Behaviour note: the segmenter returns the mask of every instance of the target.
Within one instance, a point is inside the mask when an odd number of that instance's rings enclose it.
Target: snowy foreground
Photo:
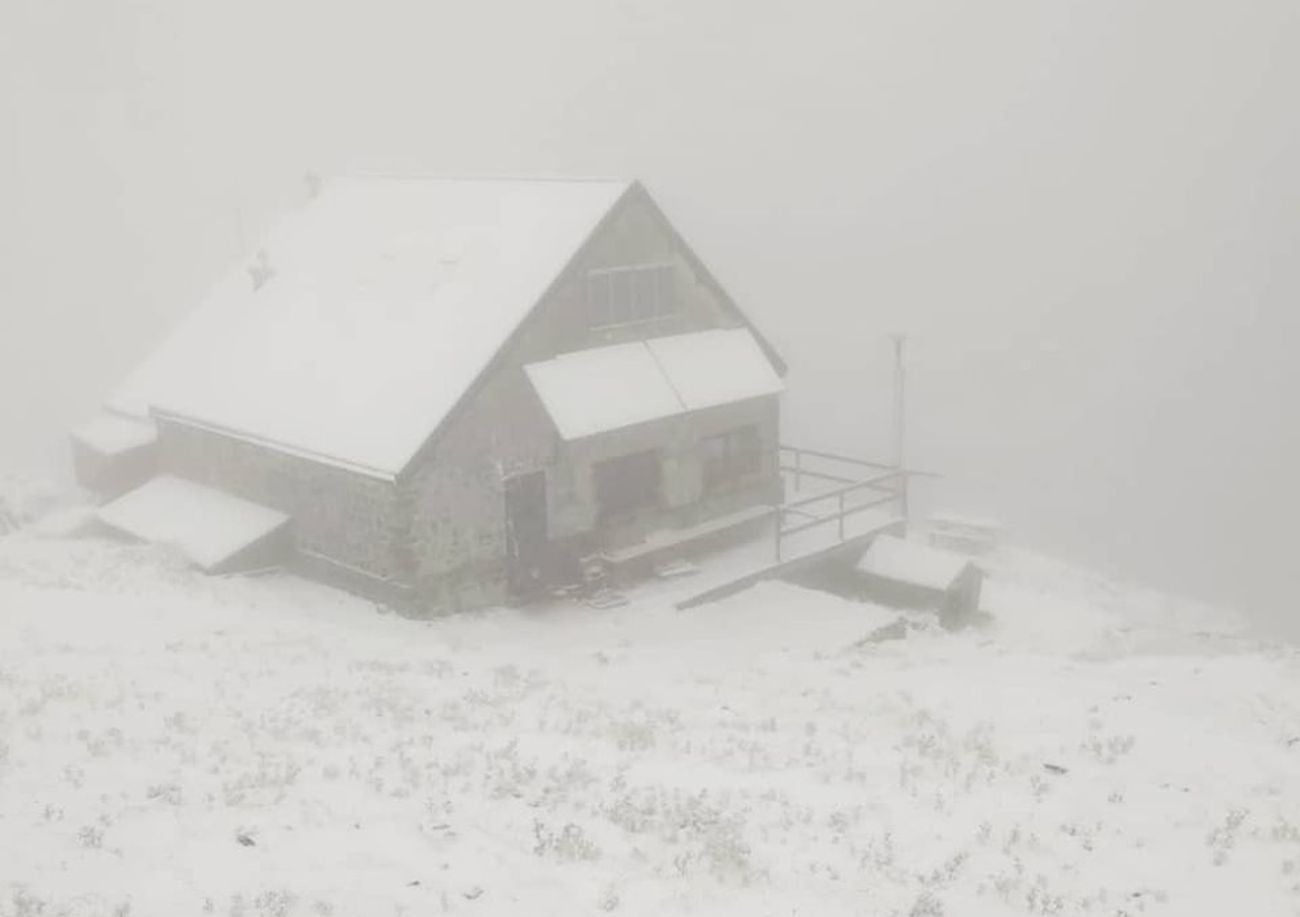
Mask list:
[[[817,592],[771,583],[719,604],[679,613],[653,597],[610,612],[578,607],[496,612],[418,623],[293,578],[203,579],[150,549],[18,533],[0,539],[0,915],[574,915],[578,914],[903,915],[1063,914],[1290,915],[1300,913],[1300,654],[1251,641],[1229,619],[1110,584],[1031,555],[1007,553],[985,593],[992,624],[958,635],[921,625],[902,640],[856,644],[894,615]]]

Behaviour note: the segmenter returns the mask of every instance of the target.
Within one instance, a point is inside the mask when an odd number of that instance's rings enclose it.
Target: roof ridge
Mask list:
[[[325,178],[326,182],[333,180],[403,180],[426,181],[501,182],[572,183],[601,183],[631,185],[636,180],[617,176],[545,174],[526,174],[458,173],[362,171],[329,174]]]

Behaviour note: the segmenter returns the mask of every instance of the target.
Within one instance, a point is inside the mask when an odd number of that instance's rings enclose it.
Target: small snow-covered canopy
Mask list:
[[[567,440],[681,413],[681,403],[648,349],[642,341],[565,354],[550,360],[525,366],[525,370],[562,437]]]
[[[114,456],[153,444],[157,437],[156,427],[149,421],[106,412],[99,415],[72,433],[72,438],[104,456]]]
[[[645,341],[686,409],[697,410],[760,396],[780,393],[784,388],[781,378],[749,329],[717,329],[653,339]]]
[[[573,440],[649,421],[761,396],[777,394],[784,388],[780,378],[748,328],[710,330],[573,352],[526,366],[526,373],[563,440]]]
[[[969,559],[958,554],[890,535],[882,535],[875,538],[857,565],[859,571],[884,579],[921,586],[941,591],[948,589],[957,577],[970,563]]]
[[[219,569],[237,555],[273,534],[289,522],[289,516],[259,505],[177,477],[162,475],[100,508],[97,514],[100,520],[115,529],[150,543],[170,545],[178,549],[195,564],[206,571]]]
[[[235,268],[198,309],[110,400],[112,409],[139,416],[161,413],[383,477],[393,477],[406,466],[631,185],[621,180],[499,180],[378,177],[332,180],[311,203],[271,232],[254,264],[263,282],[256,284],[244,264]]]

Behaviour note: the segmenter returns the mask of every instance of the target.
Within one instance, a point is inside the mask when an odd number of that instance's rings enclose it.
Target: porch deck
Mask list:
[[[760,505],[711,519],[691,527],[652,533],[641,543],[622,548],[603,551],[601,557],[605,562],[615,567],[638,562],[654,560],[708,540],[773,517],[774,507]]]
[[[725,525],[753,524],[761,534],[742,543],[699,555],[700,571],[679,580],[669,587],[671,601],[679,609],[691,608],[735,594],[763,580],[783,578],[827,562],[855,563],[878,534],[904,532],[909,471],[878,463],[827,453],[781,447],[781,466],[790,498],[780,505],[753,507],[735,516],[745,518],[717,520],[708,532],[691,530],[678,533],[672,545],[678,551]],[[643,554],[661,549],[662,545],[651,543],[631,550]]]
[[[905,521],[899,514],[876,510],[865,510],[846,519],[843,535],[837,527],[826,526],[808,529],[788,539],[783,539],[781,557],[777,558],[772,545],[775,537],[760,538],[710,556],[700,573],[683,584],[683,594],[675,598],[674,607],[684,610],[718,600],[742,591],[759,582],[794,575],[822,563],[839,560],[852,564],[864,553],[873,539],[881,533],[896,533],[902,530]]]

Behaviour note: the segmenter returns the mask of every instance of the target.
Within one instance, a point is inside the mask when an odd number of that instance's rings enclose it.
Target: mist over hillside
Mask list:
[[[612,174],[642,178],[734,296],[770,333],[792,366],[785,413],[792,439],[882,453],[889,447],[890,332],[909,333],[910,456],[948,477],[930,489],[934,503],[1003,517],[1021,537],[1161,588],[1251,608],[1261,620],[1286,625],[1300,572],[1290,560],[1300,499],[1296,418],[1300,214],[1295,87],[1300,84],[1300,10],[1288,0],[1251,3],[882,4],[624,3],[341,4],[62,1],[0,4],[0,464],[64,475],[60,433],[85,417],[233,260],[247,254],[273,215],[303,199],[303,173],[383,171],[490,174]]]

